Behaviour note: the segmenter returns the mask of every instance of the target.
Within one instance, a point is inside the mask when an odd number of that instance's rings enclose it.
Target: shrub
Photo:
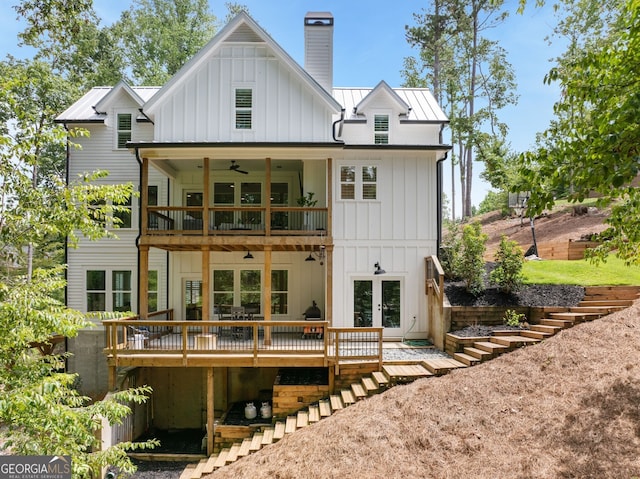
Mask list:
[[[523,283],[523,276],[522,271],[524,260],[523,251],[515,241],[508,240],[506,236],[503,235],[497,252],[495,258],[497,265],[495,269],[490,273],[490,281],[498,286],[500,290],[508,294],[516,291]]]
[[[484,288],[484,281],[485,265],[483,257],[486,250],[487,235],[481,232],[480,223],[476,222],[463,227],[460,257],[455,268],[458,276],[464,280],[467,291],[475,295],[481,292]]]
[[[526,316],[513,310],[506,310],[504,317],[504,324],[508,326],[515,327],[521,327],[526,320]]]
[[[440,255],[439,259],[446,278],[451,280],[455,280],[459,279],[458,273],[459,269],[458,263],[459,264],[462,245],[460,235],[460,231],[457,224],[453,222],[449,222],[447,225],[447,230],[444,236],[442,245],[440,249]]]

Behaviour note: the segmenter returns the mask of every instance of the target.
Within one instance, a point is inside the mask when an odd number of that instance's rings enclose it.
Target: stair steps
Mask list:
[[[541,325],[550,326],[554,326],[559,328],[564,329],[574,326],[574,322],[570,320],[562,319],[542,319],[540,322]]]
[[[261,449],[262,445],[263,434],[259,432],[253,435],[252,441],[250,445],[250,451],[256,451],[260,449]]]
[[[422,363],[425,367],[431,374],[439,376],[447,373],[453,369],[456,369],[465,367],[467,366],[463,363],[454,359],[448,358],[434,358],[426,360]]]
[[[263,431],[263,438],[261,443],[263,447],[264,446],[271,444],[274,442],[274,437],[275,429],[273,428],[268,428]]]
[[[397,384],[400,383],[408,383],[420,378],[432,376],[433,373],[420,364],[383,364],[383,372],[389,377],[391,383]]]
[[[351,386],[351,391],[356,400],[360,400],[367,397],[367,393],[362,384],[363,383],[353,383]]]
[[[251,453],[250,446],[252,442],[252,438],[245,438],[241,444],[241,445],[240,449],[238,453],[238,457],[243,457],[248,455]],[[285,435],[283,434],[282,438]],[[275,437],[275,432],[274,435]]]
[[[331,415],[332,413],[332,409],[329,400],[321,400],[318,405],[321,417],[327,417]]]
[[[540,342],[540,340],[534,338],[530,338],[522,336],[512,335],[514,336],[498,336],[492,337],[490,341],[507,347],[510,350],[520,347],[528,345],[535,344]]]
[[[284,422],[280,421],[278,421],[275,426],[274,431],[274,437],[273,435],[274,440],[278,440],[282,439],[285,435],[286,426]]]
[[[549,313],[549,317],[541,320],[540,324],[531,326],[530,330],[518,332],[504,332],[493,336],[487,341],[477,341],[471,346],[464,347],[463,352],[456,353],[453,358],[432,358],[424,361],[420,364],[385,364],[382,371],[377,371],[335,394],[289,416],[283,421],[277,421],[272,427],[268,427],[252,436],[221,450],[218,454],[202,460],[197,464],[189,464],[182,473],[179,479],[197,479],[279,440],[301,428],[311,425],[356,402],[385,389],[393,384],[410,382],[418,378],[444,374],[454,369],[475,365],[518,347],[536,343],[580,322],[594,319],[630,306],[636,298],[640,297],[640,288],[629,288],[629,291],[616,291],[613,299],[605,299],[605,289],[599,289],[582,301],[579,306],[562,313]]]
[[[362,378],[362,386],[368,395],[373,394],[378,391],[378,387],[372,377],[368,377],[366,376]]]
[[[540,325],[534,325],[530,326],[530,330],[533,331],[546,333],[550,335],[554,335],[559,332],[562,328],[560,328],[556,326],[547,326],[539,324]]]
[[[473,357],[480,361],[480,362],[488,360],[492,358],[492,353],[473,347],[464,347],[463,352],[468,355]]]
[[[479,341],[473,343],[475,348],[491,353],[494,357],[503,353],[507,351],[509,347],[490,341]]]
[[[285,427],[285,434],[290,434],[294,432],[297,428],[297,416],[288,416],[286,420]]]
[[[296,426],[297,429],[305,427],[309,425],[309,418],[308,411],[299,411],[297,415]]]
[[[542,340],[551,337],[553,334],[546,332],[537,331],[533,330],[529,330],[525,331],[521,331],[520,334],[523,336]]]
[[[311,405],[313,406],[309,406],[309,423],[314,423],[319,422],[321,418],[319,406],[315,405]]]
[[[334,411],[339,410],[344,408],[344,405],[340,396],[336,395],[331,395],[330,398],[330,405],[331,411]]]
[[[454,353],[453,358],[454,356],[454,359],[468,366],[472,366],[478,364],[480,361],[480,359],[465,353]]]
[[[372,377],[374,381],[377,385],[379,389],[383,389],[387,387],[389,384],[389,379],[387,375],[383,372],[375,371],[372,373]]]

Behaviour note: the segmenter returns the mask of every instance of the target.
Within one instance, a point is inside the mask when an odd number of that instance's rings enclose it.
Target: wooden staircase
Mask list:
[[[412,363],[401,362],[384,364],[382,371],[376,371],[336,393],[276,422],[271,426],[264,428],[252,436],[221,450],[220,452],[202,460],[197,464],[189,464],[181,474],[180,479],[198,479],[218,469],[234,462],[300,429],[316,423],[325,418],[359,401],[399,384],[406,384],[421,378],[445,374],[451,370],[457,368],[466,367],[463,363],[447,358],[438,358]]]
[[[454,369],[472,366],[523,346],[535,344],[565,329],[585,321],[590,321],[630,306],[634,300],[640,297],[640,287],[588,287],[585,292],[585,297],[577,307],[570,308],[567,312],[549,313],[549,318],[541,320],[540,324],[531,326],[530,330],[517,332],[509,331],[500,332],[485,341],[474,342],[472,346],[464,347],[464,351],[455,353],[453,358],[434,358],[412,363],[401,362],[395,363],[385,363],[381,371],[377,371],[355,383],[285,418],[243,440],[196,464],[187,465],[179,479],[197,479],[265,447],[300,429],[316,423],[323,419],[359,401],[399,384],[407,384],[417,379],[445,374]]]
[[[541,320],[539,324],[532,325],[529,330],[516,332],[506,331],[497,333],[488,340],[474,342],[472,346],[464,347],[463,351],[453,354],[454,359],[470,366],[486,361],[504,353],[523,346],[537,343],[556,334],[562,330],[586,321],[590,321],[626,308],[632,305],[634,300],[640,298],[640,287],[630,286],[628,287],[585,287],[585,296],[578,306],[569,308],[566,312],[557,312],[549,313],[549,317]]]

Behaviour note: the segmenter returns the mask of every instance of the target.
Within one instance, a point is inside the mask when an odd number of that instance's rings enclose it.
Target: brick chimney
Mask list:
[[[308,12],[305,16],[304,22],[305,26],[305,59],[304,68],[327,92],[331,93],[333,88],[333,30],[334,20],[333,15],[329,12]]]

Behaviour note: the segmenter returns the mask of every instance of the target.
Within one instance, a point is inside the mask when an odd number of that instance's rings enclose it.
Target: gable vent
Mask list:
[[[248,25],[244,24],[237,28],[234,32],[229,35],[225,42],[241,42],[262,43],[263,39],[258,36]]]

